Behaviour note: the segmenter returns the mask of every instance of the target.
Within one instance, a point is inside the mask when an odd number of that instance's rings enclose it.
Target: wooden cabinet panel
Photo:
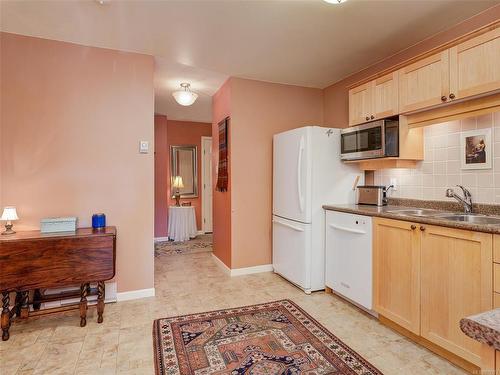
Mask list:
[[[349,125],[355,125],[363,123],[368,121],[373,111],[373,94],[372,82],[367,83],[349,90]]]
[[[500,351],[496,351],[496,367],[495,367],[497,375],[499,372],[500,374]]]
[[[500,308],[500,293],[494,293],[493,300],[493,308]]]
[[[373,113],[375,118],[378,119],[392,116],[399,114],[398,97],[398,75],[397,71],[381,77],[373,81]]]
[[[403,221],[375,218],[373,236],[374,286],[374,305],[377,312],[415,334],[420,334],[420,233],[414,229],[418,227],[414,224]]]
[[[500,89],[500,28],[498,28],[450,48],[450,95],[454,95],[456,99],[460,99],[475,95],[491,92]]]
[[[496,263],[493,264],[494,280],[494,292],[499,293],[500,293],[500,264]]]
[[[494,235],[493,240],[493,255],[494,259],[493,261],[497,263],[500,263],[500,235]]]
[[[430,56],[400,69],[399,71],[399,112],[403,113],[417,110],[443,103],[442,97],[447,98],[449,91],[449,51],[447,50],[435,55]]]
[[[492,309],[492,235],[488,234],[427,225],[425,231],[422,231],[421,247],[421,335],[430,341],[467,360],[481,367],[481,344],[463,334],[458,326],[461,318]]]

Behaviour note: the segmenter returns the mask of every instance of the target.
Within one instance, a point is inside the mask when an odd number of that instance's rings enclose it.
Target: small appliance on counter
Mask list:
[[[363,186],[357,186],[358,192],[358,197],[357,204],[373,205],[378,206],[383,206],[387,205],[387,194],[388,190],[394,186],[392,185],[388,187],[380,185],[367,185]]]

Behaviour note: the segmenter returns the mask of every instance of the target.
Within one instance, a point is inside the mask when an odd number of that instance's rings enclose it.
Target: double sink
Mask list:
[[[389,213],[397,214],[405,216],[422,217],[437,218],[435,219],[448,220],[458,222],[463,222],[472,224],[487,225],[500,225],[500,217],[495,217],[479,214],[474,214],[445,212],[437,210],[429,209],[395,209],[386,211]]]

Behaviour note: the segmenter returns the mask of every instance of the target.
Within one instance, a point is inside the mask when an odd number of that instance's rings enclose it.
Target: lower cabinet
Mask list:
[[[493,236],[489,234],[395,220],[374,218],[374,290],[375,310],[381,315],[415,334],[457,356],[477,366],[481,366],[481,344],[462,333],[458,324],[461,318],[489,310],[493,308],[493,277],[492,272],[493,250]]]
[[[373,239],[374,304],[375,311],[406,329],[416,334],[420,334],[420,234],[416,230],[417,226],[411,222],[374,218]]]
[[[423,226],[421,245],[421,336],[476,365],[481,365],[481,344],[465,335],[458,326],[461,318],[492,309],[492,234],[460,230],[436,226]]]

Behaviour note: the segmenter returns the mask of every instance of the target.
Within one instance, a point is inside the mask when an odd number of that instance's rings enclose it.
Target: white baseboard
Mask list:
[[[167,241],[170,239],[167,237],[155,237],[154,240],[154,242],[160,242]]]
[[[231,269],[223,262],[212,252],[212,257],[216,263],[219,268],[226,274],[230,276],[231,276]]]
[[[272,272],[273,268],[272,264],[264,264],[266,265],[262,265],[256,266],[243,268],[231,269],[230,271],[230,275],[233,276],[238,276],[252,274],[266,272]]]
[[[258,273],[267,272],[272,272],[273,268],[272,264],[261,265],[257,266],[243,268],[231,269],[224,263],[212,252],[212,256],[216,263],[222,271],[226,274],[230,276],[238,276]]]
[[[149,297],[154,297],[155,295],[155,288],[149,288],[147,289],[143,289],[117,293],[117,300],[118,302],[131,300],[144,298]]]
[[[198,236],[199,235],[202,235],[206,233],[202,230],[201,230],[197,231]]]

